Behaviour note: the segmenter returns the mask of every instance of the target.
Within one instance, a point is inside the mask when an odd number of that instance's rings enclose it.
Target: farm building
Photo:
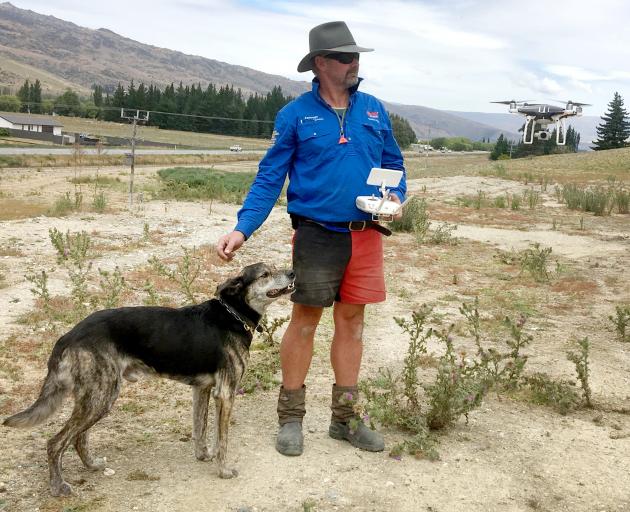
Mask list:
[[[11,130],[18,130],[28,132],[46,133],[58,136],[61,136],[62,123],[56,120],[54,116],[35,115],[22,113],[16,113],[0,112],[0,128],[7,128]]]

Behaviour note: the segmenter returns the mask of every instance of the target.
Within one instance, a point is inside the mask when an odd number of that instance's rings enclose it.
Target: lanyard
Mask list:
[[[339,123],[340,127],[340,137],[338,143],[340,144],[344,144],[348,142],[348,139],[345,137],[344,132],[344,121],[346,113],[348,109],[349,108],[345,108],[342,115],[340,116],[336,109],[333,108],[333,112],[334,111]]]

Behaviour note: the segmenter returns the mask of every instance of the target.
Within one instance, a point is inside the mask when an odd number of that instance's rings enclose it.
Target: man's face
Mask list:
[[[359,61],[359,53],[332,53],[327,55],[317,57],[319,74],[324,75],[334,83],[342,86],[347,89],[352,87],[358,83]]]

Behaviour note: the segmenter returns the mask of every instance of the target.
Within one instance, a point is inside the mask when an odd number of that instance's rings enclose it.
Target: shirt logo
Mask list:
[[[271,143],[272,145],[275,144],[277,137],[279,134],[279,132],[278,131],[274,129],[271,136]]]
[[[302,119],[301,122],[304,123],[304,121],[316,122],[317,121],[322,121],[325,119],[322,117],[317,115],[313,115],[311,116],[307,116]]]
[[[367,111],[367,114],[368,118],[373,119],[379,119],[379,112],[377,111]]]

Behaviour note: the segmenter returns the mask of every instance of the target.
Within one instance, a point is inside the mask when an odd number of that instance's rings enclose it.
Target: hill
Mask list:
[[[211,82],[218,85],[233,84],[248,92],[265,93],[277,85],[294,96],[307,90],[308,84],[244,67],[140,43],[121,36],[105,28],[94,30],[82,27],[57,18],[18,8],[8,2],[0,3],[0,86],[19,86],[24,80],[24,70],[15,68],[16,62],[56,76],[56,81],[39,75],[44,91],[55,93],[63,91],[67,83],[76,85],[83,91],[87,91],[95,82],[112,91],[118,83],[127,83],[131,80],[163,86],[175,82],[207,84]]]
[[[285,93],[296,96],[309,89],[309,82],[297,81],[245,67],[145,44],[123,37],[105,28],[93,30],[57,18],[18,8],[8,2],[0,3],[0,86],[15,93],[25,80],[40,80],[44,94],[57,95],[70,87],[81,94],[88,95],[93,84],[102,85],[109,93],[120,83],[126,85],[132,80],[163,87],[172,83],[197,84],[233,85],[247,93],[266,93],[278,84]],[[426,139],[441,136],[465,136],[477,141],[486,138],[496,139],[503,130],[483,120],[471,119],[423,106],[386,103],[387,109],[408,119],[419,138]]]

